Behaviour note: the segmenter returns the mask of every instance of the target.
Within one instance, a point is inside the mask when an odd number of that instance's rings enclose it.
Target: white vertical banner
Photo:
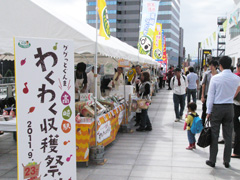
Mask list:
[[[156,22],[157,20],[159,4],[160,1],[147,0],[143,0],[142,11],[141,25],[139,35],[138,49],[140,54],[145,54],[149,55],[152,48]]]
[[[15,66],[16,88],[17,131],[17,138],[18,144],[17,148],[18,154],[18,180],[25,180],[34,179],[39,180],[76,180],[76,149],[75,126],[75,120],[74,67],[74,59],[73,42],[68,40],[46,39],[38,39],[32,38],[18,37],[14,39],[15,53]]]

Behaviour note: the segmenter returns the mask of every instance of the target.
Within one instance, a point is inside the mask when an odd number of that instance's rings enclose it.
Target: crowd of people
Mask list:
[[[123,86],[125,82],[125,84],[134,86],[136,90],[138,98],[141,99],[145,99],[150,100],[151,88],[151,79],[150,70],[143,71],[140,65],[133,66],[127,71],[126,76],[126,84],[125,81],[122,67],[118,67],[115,72],[112,78],[107,81],[105,79],[101,79],[100,71],[102,66],[98,65],[97,74],[98,72],[97,81],[97,89],[98,99],[100,99],[102,95],[108,96],[113,89],[118,90],[120,86]],[[86,73],[86,63],[78,63],[76,67],[75,78],[75,101],[79,101],[80,93],[93,93],[93,95],[95,91],[94,74],[94,66],[89,73]],[[140,126],[135,130],[140,131],[152,131],[152,126],[150,120],[148,116],[148,109],[138,109],[136,113],[136,126]]]
[[[225,145],[223,159],[225,168],[229,168],[230,158],[240,158],[240,64],[237,64],[236,71],[238,71],[234,74],[231,67],[232,61],[230,57],[224,56],[218,61],[213,60],[208,63],[210,64],[204,66],[200,77],[194,71],[194,67],[189,67],[187,72],[185,73],[179,68],[170,67],[167,73],[161,67],[157,74],[159,78],[159,88],[161,89],[165,87],[165,83],[168,82],[168,90],[173,90],[173,100],[175,115],[176,117],[175,122],[185,119],[186,125],[184,128],[186,129],[189,143],[187,150],[192,150],[196,148],[196,143],[195,134],[190,131],[195,116],[200,116],[196,113],[197,107],[197,98],[201,100],[202,104],[202,111],[201,118],[204,126],[206,121],[210,122],[211,128],[211,140],[209,161],[207,159],[206,164],[214,168],[218,151],[218,141],[220,129],[222,125],[222,133]],[[149,71],[143,71],[140,65],[131,67],[126,74],[126,79],[124,79],[123,70],[122,68],[118,67],[112,79],[110,79],[106,84],[107,88],[104,89],[110,91],[114,88],[117,89],[126,82],[127,85],[132,85],[136,87],[137,96],[141,99],[145,99],[150,100],[151,78]],[[88,74],[85,73],[86,67],[84,63],[77,64],[75,80],[76,80],[76,93],[81,92],[94,92],[94,66]],[[152,125],[148,115],[148,109],[138,109],[136,113],[136,131],[152,131]],[[100,77],[98,77],[98,92],[101,97],[102,90],[100,92]],[[185,103],[187,100],[187,115],[184,116]],[[232,141],[234,142],[234,150],[232,155]],[[234,140],[232,138],[233,126],[234,128]],[[199,98],[197,95],[200,90],[200,94]],[[100,65],[98,68],[98,74],[100,70]]]
[[[231,58],[227,56],[223,56],[219,61],[211,61],[209,64],[209,71],[207,65],[203,67],[201,86],[200,83],[200,79],[194,71],[194,67],[189,67],[188,71],[185,75],[180,68],[175,68],[174,73],[172,67],[169,69],[168,74],[169,90],[173,89],[173,97],[174,109],[176,118],[175,122],[179,122],[183,117],[186,98],[187,96],[187,104],[188,112],[185,119],[189,145],[186,149],[188,150],[192,150],[196,148],[196,142],[195,135],[190,130],[195,116],[198,116],[196,112],[197,106],[197,90],[201,91],[202,113],[201,117],[204,127],[206,121],[210,122],[211,130],[211,139],[209,160],[206,161],[206,164],[214,168],[215,166],[218,149],[220,127],[222,126],[222,133],[225,146],[224,150],[223,163],[226,168],[230,167],[230,158],[240,158],[240,63],[237,64],[236,73],[233,73],[232,62]],[[233,154],[231,154],[232,150],[232,142],[234,142],[233,148],[234,148]],[[234,126],[234,132],[235,136],[232,140],[233,128]]]

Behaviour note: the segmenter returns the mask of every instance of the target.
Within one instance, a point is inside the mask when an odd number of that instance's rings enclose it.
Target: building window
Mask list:
[[[171,47],[166,47],[166,50],[171,51],[171,50],[176,53],[179,53],[179,51]]]
[[[179,32],[179,26],[175,24],[176,23],[171,20],[157,20],[158,23],[165,24],[170,24],[173,25]]]
[[[110,32],[116,32],[116,28],[110,28]]]
[[[240,28],[237,27],[240,27],[240,23],[239,21],[237,26],[235,25],[230,28],[230,39],[232,39],[240,35]]]
[[[108,14],[116,14],[118,12],[115,10],[108,10],[108,12],[107,10]],[[96,13],[96,11],[88,11],[88,15],[95,15]]]
[[[106,4],[109,5],[116,5],[118,3],[115,1],[106,1]],[[96,2],[88,2],[88,6],[96,6]]]
[[[171,6],[175,9],[178,14],[180,14],[180,12],[177,8],[173,2],[160,2],[159,6]]]
[[[176,45],[177,46],[179,46],[179,42],[176,41],[171,38],[166,38],[166,42],[170,42]]]
[[[166,32],[170,33],[174,35],[178,38],[179,38],[179,34],[178,34],[171,29],[163,29],[165,33]]]

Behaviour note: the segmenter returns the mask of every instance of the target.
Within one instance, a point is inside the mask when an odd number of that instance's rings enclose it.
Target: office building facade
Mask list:
[[[140,17],[142,0],[106,0],[108,11],[108,17],[110,25],[110,31],[112,36],[116,37],[122,41],[125,42],[134,47],[137,48],[137,46],[139,35]],[[157,21],[163,24],[163,28],[166,38],[167,51],[169,60],[169,64],[176,65],[178,64],[179,54],[179,32],[180,10],[180,0],[161,0],[159,5],[159,9]],[[87,0],[87,23],[92,26],[95,27],[96,20],[95,19],[96,12],[95,10],[96,0]]]

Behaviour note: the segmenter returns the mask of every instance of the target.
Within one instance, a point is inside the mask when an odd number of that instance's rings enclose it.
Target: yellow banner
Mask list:
[[[99,35],[103,37],[107,40],[110,38],[110,28],[108,19],[107,6],[105,0],[98,0],[98,11],[100,19],[100,28]]]
[[[163,58],[162,43],[162,24],[158,23],[156,23],[154,35],[154,40],[152,52],[152,58],[156,60],[161,60]]]
[[[216,30],[213,34],[213,39],[215,43],[216,41]]]

